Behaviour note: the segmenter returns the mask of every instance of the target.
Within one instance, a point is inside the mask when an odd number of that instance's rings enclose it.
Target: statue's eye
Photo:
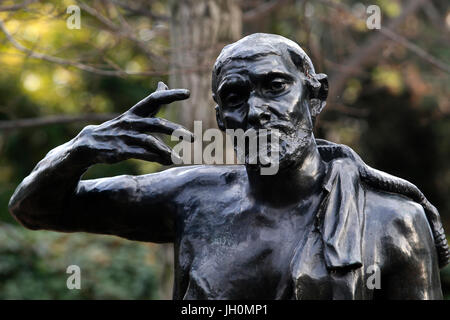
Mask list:
[[[271,83],[271,90],[275,91],[279,91],[284,89],[286,87],[286,83],[284,81],[280,80],[273,80]]]
[[[229,106],[236,106],[241,105],[244,101],[244,94],[238,93],[232,93],[234,92],[230,93],[226,96],[226,104]]]
[[[284,79],[278,78],[276,78],[271,80],[266,84],[265,89],[265,91],[266,93],[274,95],[279,94],[283,92],[287,89],[288,85],[288,82]]]
[[[252,89],[249,81],[243,80],[242,81],[238,79],[238,80],[229,81],[223,84],[219,90],[219,95],[220,99],[224,106],[233,107],[239,107],[247,101],[250,93]]]

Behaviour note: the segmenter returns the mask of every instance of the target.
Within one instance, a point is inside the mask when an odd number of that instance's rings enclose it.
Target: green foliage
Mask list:
[[[0,224],[0,299],[155,299],[160,271],[156,268],[154,263],[155,247],[140,243],[123,240],[114,237],[98,236],[83,234],[64,234],[52,232],[32,232],[8,224]],[[66,285],[67,278],[71,275],[66,273],[68,265],[78,265],[81,270],[81,290],[69,290]]]
[[[73,138],[87,123],[76,123],[0,132],[0,299],[100,299],[143,299],[158,298],[156,291],[162,272],[159,261],[155,261],[156,247],[110,237],[81,234],[61,234],[43,231],[32,232],[18,226],[8,212],[7,203],[17,185],[51,149]],[[386,40],[386,47],[374,53],[378,58],[374,66],[349,80],[338,104],[329,104],[318,119],[316,136],[352,146],[370,165],[415,182],[440,211],[448,234],[450,230],[450,161],[449,76],[403,46]],[[19,52],[3,37],[0,43],[0,98],[0,120],[42,117],[55,114],[122,113],[154,90],[159,79],[167,82],[168,76],[131,77],[114,77],[102,76],[32,58]],[[50,0],[33,3],[28,10],[0,13],[6,27],[20,43],[30,48],[69,60],[85,62],[100,67],[116,65],[125,70],[165,70],[169,50],[167,32],[143,45],[153,53],[148,55],[134,42],[119,35],[84,11],[81,30],[68,30],[65,25],[66,7],[74,2]],[[269,32],[284,35],[300,43],[313,60],[317,71],[327,73],[330,78],[345,69],[342,63],[379,31],[368,31],[364,22],[349,17],[344,10],[333,9],[321,2],[294,1],[288,5],[283,5],[252,25],[244,25],[245,32]],[[448,22],[430,21],[424,9],[408,18],[407,22],[398,32],[410,41],[441,61],[449,62],[450,50],[443,33],[434,26]],[[87,179],[124,174],[140,174],[161,170],[159,164],[131,160],[112,165],[95,165],[83,177]],[[375,0],[382,10],[382,25],[400,14],[408,1]],[[122,13],[134,30],[157,31],[157,23],[151,17]],[[82,290],[66,289],[66,267],[72,264],[80,265],[82,272]],[[156,14],[166,14],[166,0],[154,1],[136,1]],[[446,267],[441,274],[444,293],[450,300],[450,267]],[[355,11],[366,8],[359,0],[335,1]],[[438,12],[448,15],[448,6],[439,1],[431,1]],[[121,25],[116,11],[108,13],[115,24]],[[4,1],[6,7],[16,1]],[[102,2],[86,2],[93,6]]]

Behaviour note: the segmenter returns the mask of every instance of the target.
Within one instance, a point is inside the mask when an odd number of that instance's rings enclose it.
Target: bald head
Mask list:
[[[243,38],[238,41],[224,47],[217,59],[213,68],[212,81],[212,87],[213,93],[216,93],[218,84],[222,75],[222,67],[233,60],[254,60],[260,57],[270,55],[276,55],[281,57],[299,70],[304,75],[305,81],[307,86],[314,91],[318,91],[320,84],[317,80],[314,67],[309,57],[297,43],[279,35],[260,33],[255,33]]]

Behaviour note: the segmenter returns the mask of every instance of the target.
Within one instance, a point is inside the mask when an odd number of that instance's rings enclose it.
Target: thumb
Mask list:
[[[167,90],[169,89],[167,85],[164,82],[160,81],[159,80],[156,91],[160,91]]]

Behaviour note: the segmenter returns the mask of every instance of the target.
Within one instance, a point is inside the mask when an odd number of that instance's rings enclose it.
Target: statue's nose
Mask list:
[[[247,118],[248,123],[253,126],[259,127],[262,126],[269,121],[270,121],[270,113],[268,109],[268,106],[263,99],[260,99],[256,97],[250,97],[249,101],[248,102],[249,106],[249,110]]]

